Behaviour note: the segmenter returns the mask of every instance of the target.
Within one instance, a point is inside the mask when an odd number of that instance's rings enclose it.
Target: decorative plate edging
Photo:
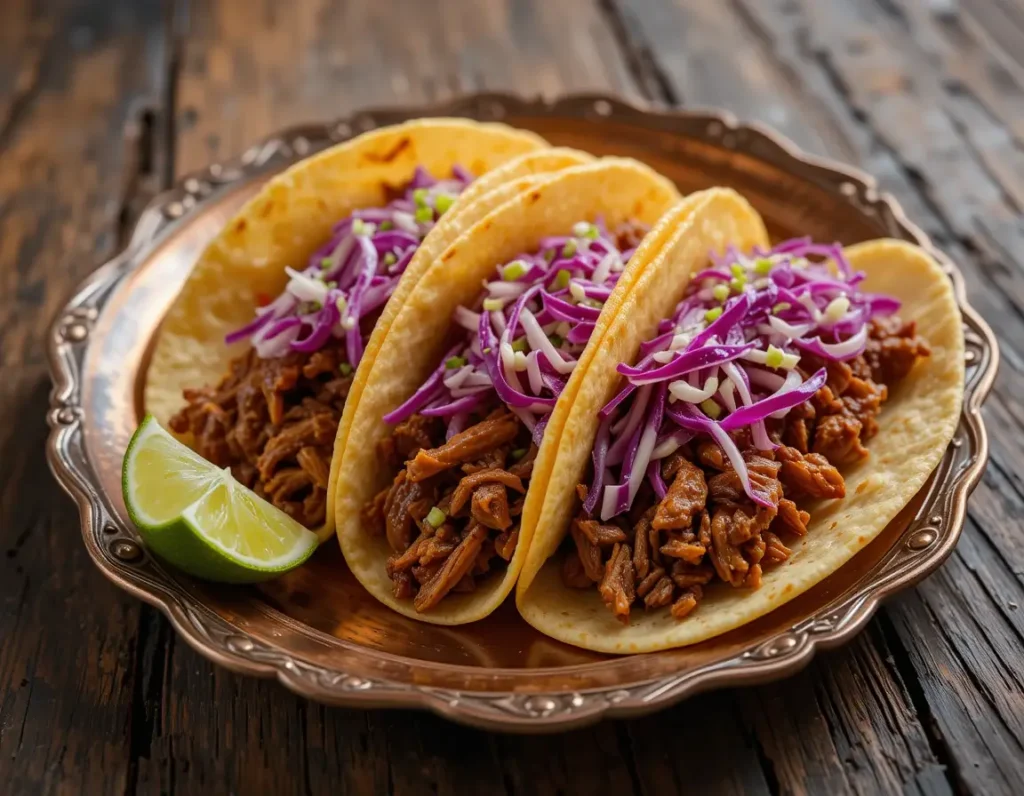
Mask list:
[[[88,278],[54,320],[49,333],[48,352],[53,387],[50,400],[47,457],[54,475],[79,506],[83,539],[94,562],[110,580],[164,612],[178,633],[196,650],[214,662],[246,674],[275,678],[294,692],[324,702],[353,706],[426,708],[453,719],[486,728],[519,731],[556,731],[610,717],[638,715],[719,685],[766,681],[797,671],[808,663],[817,649],[842,644],[863,627],[885,597],[935,570],[953,550],[964,522],[967,498],[980,479],[988,456],[988,440],[979,409],[993,384],[998,364],[998,344],[991,330],[968,304],[962,274],[906,216],[894,198],[878,189],[874,179],[857,169],[804,153],[787,139],[756,124],[744,124],[725,111],[649,111],[602,94],[575,95],[552,101],[499,94],[477,94],[425,109],[370,109],[332,123],[291,127],[263,140],[236,158],[217,163],[183,178],[170,190],[155,198],[141,214],[127,247]],[[445,115],[494,120],[515,116],[615,119],[709,141],[775,163],[816,184],[835,189],[863,214],[877,218],[890,235],[913,240],[937,258],[949,275],[964,319],[967,377],[961,421],[922,506],[892,550],[855,587],[789,629],[736,656],[679,674],[622,688],[556,693],[496,693],[442,689],[360,676],[311,663],[249,635],[200,604],[143,549],[133,529],[117,518],[93,483],[94,471],[84,448],[81,376],[92,328],[114,290],[142,257],[216,194],[365,130],[415,117]]]

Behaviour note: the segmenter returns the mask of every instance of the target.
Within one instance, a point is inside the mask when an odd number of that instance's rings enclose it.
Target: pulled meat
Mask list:
[[[870,371],[872,381],[882,384],[892,384],[904,378],[910,371],[918,359],[930,355],[930,349],[924,341],[916,336],[916,321],[904,322],[896,316],[891,316],[873,320],[870,325],[868,342],[863,357]]]
[[[503,411],[494,414],[481,422],[469,427],[437,447],[428,449],[420,448],[406,466],[410,480],[420,481],[462,464],[476,462],[510,442],[520,433],[521,421],[513,414]],[[489,467],[493,462],[486,462]]]
[[[574,588],[596,588],[613,615],[625,624],[641,602],[645,611],[666,608],[679,620],[695,611],[707,585],[717,580],[736,588],[759,588],[765,568],[787,561],[792,552],[784,540],[806,535],[811,517],[794,499],[838,499],[845,495],[845,481],[836,466],[857,462],[869,454],[864,443],[878,432],[877,417],[888,394],[888,385],[908,374],[919,357],[928,355],[928,346],[914,335],[915,325],[890,318],[872,323],[866,352],[848,363],[820,361],[808,353],[800,364],[810,372],[826,367],[827,383],[807,402],[791,410],[782,421],[769,421],[769,434],[779,446],[773,451],[757,451],[745,430],[735,434],[757,502],[747,497],[741,480],[718,444],[706,439],[691,443],[661,462],[661,474],[668,487],[660,501],[649,488],[642,489],[629,515],[603,523],[581,511],[572,523],[561,569],[564,584]],[[577,488],[581,502],[586,497],[586,487]]]
[[[487,577],[510,561],[518,545],[520,516],[536,452],[527,429],[516,416],[501,407],[445,441],[444,423],[417,414],[395,426],[392,434],[378,445],[378,456],[385,462],[401,468],[388,487],[363,506],[362,517],[368,532],[383,534],[393,553],[385,564],[397,599],[412,599],[417,612],[426,612],[436,607],[449,593],[474,592],[480,579]]]
[[[802,454],[795,449],[782,446],[775,453],[782,463],[781,478],[786,488],[793,494],[814,498],[829,499],[845,497],[845,482],[838,470],[825,456],[816,453]]]
[[[217,386],[184,390],[185,406],[170,419],[169,425],[177,434],[190,435],[193,448],[202,456],[219,467],[230,467],[233,477],[310,529],[322,525],[326,518],[326,500],[334,442],[344,403],[351,384],[351,375],[341,376],[340,367],[346,362],[343,341],[333,341],[312,355],[293,351],[280,358],[262,359],[252,350],[230,362],[229,371]]]
[[[696,513],[703,509],[707,498],[708,489],[702,470],[681,456],[669,461],[665,467],[665,471],[675,471],[672,482],[665,497],[659,504],[652,522],[653,527],[659,530],[687,528],[692,524],[692,520]]]

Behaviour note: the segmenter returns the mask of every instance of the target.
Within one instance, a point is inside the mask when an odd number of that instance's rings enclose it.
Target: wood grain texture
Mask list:
[[[0,768],[10,793],[488,793],[1014,793],[1024,779],[1024,678],[1019,661],[1024,639],[1024,403],[1024,152],[1024,4],[1015,0],[724,0],[526,0],[245,3],[232,0],[46,0],[9,0],[0,11],[0,357],[7,375],[0,387],[0,413],[17,419],[0,429]],[[284,124],[338,116],[366,106],[426,102],[477,89],[510,89],[529,94],[601,89],[663,105],[726,105],[740,117],[773,125],[810,150],[861,165],[963,266],[972,301],[999,331],[1005,361],[986,415],[993,434],[991,466],[973,501],[962,542],[947,566],[917,589],[894,600],[858,639],[781,684],[702,695],[657,716],[547,738],[507,737],[469,730],[421,713],[339,710],[304,702],[275,685],[216,669],[176,639],[165,620],[100,580],[77,541],[75,510],[43,471],[43,329],[72,286],[119,243],[141,201],[170,179],[232,154]]]
[[[0,771],[4,793],[121,792],[130,782],[135,660],[140,604],[110,587],[93,567],[79,541],[77,511],[47,475],[44,455],[48,385],[44,364],[44,330],[50,318],[94,262],[113,253],[120,231],[120,212],[129,182],[142,177],[131,137],[139,130],[132,110],[160,90],[162,17],[159,7],[150,3],[15,2],[4,4],[0,38],[0,365],[4,374],[0,384],[0,592]]]
[[[426,103],[477,90],[513,90],[529,95],[603,89],[637,97],[626,62],[615,46],[613,32],[590,0],[530,1],[482,0],[469,6],[457,0],[424,3],[419,0],[338,3],[318,0],[290,5],[286,14],[270,2],[255,8],[230,0],[195,3],[182,47],[181,71],[177,94],[177,166],[183,174],[229,153],[237,153],[258,138],[297,120],[337,117],[360,108]]]

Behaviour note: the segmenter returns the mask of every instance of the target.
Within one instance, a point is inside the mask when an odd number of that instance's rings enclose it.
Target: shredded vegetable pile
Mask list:
[[[495,395],[521,419],[539,445],[548,418],[593,331],[601,311],[634,249],[618,250],[615,238],[598,218],[597,223],[578,222],[570,235],[544,238],[537,253],[521,255],[498,269],[498,278],[487,284],[474,308],[458,307],[453,321],[465,330],[465,337],[450,350],[436,370],[411,398],[383,419],[389,423],[400,423],[414,414],[446,418],[448,439],[466,427],[472,413],[488,406]]]
[[[698,273],[670,321],[662,321],[657,336],[641,345],[637,365],[618,367],[628,383],[600,412],[601,421],[593,453],[593,478],[584,507],[592,515],[600,502],[600,518],[605,521],[629,510],[646,477],[660,500],[667,493],[659,464],[696,435],[711,437],[723,450],[754,503],[771,505],[767,497],[757,492],[732,433],[748,427],[753,447],[766,451],[778,448],[769,437],[766,421],[782,419],[794,407],[806,401],[827,382],[825,367],[807,376],[799,366],[802,354],[812,354],[817,361],[847,361],[864,352],[871,318],[897,312],[901,304],[894,298],[859,291],[863,273],[853,273],[840,245],[816,245],[808,239],[792,239],[770,250],[745,255],[733,249],[713,259],[714,267]]]
[[[225,337],[227,344],[249,338],[260,358],[276,358],[292,350],[307,353],[318,351],[332,338],[345,338],[347,368],[358,366],[366,340],[360,322],[385,304],[423,239],[472,180],[472,174],[455,165],[450,179],[437,180],[419,166],[403,195],[383,207],[357,210],[335,226],[331,239],[314,254],[305,270],[285,269],[291,280],[281,295],[256,311],[256,318],[250,323]]]

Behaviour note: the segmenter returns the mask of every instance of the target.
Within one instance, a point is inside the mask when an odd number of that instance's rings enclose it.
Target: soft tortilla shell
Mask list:
[[[377,355],[404,301],[415,285],[437,257],[462,234],[494,210],[536,186],[541,178],[571,167],[593,162],[594,155],[567,148],[546,148],[522,155],[484,175],[470,185],[444,217],[444,225],[438,225],[423,245],[430,244],[428,256],[414,258],[374,327],[346,400],[346,413],[353,412],[377,363]],[[331,475],[333,483],[345,446],[345,425],[342,421],[335,444]]]
[[[503,579],[491,579],[471,594],[450,594],[436,608],[420,615],[409,601],[395,600],[384,566],[390,551],[385,540],[371,536],[359,520],[362,506],[389,482],[394,473],[376,459],[376,446],[391,430],[381,417],[399,405],[426,379],[445,349],[452,314],[458,305],[469,305],[478,297],[482,281],[493,277],[496,267],[524,251],[535,250],[543,237],[566,233],[575,222],[601,215],[611,227],[631,218],[653,225],[679,196],[673,185],[647,167],[627,159],[609,158],[568,169],[541,181],[532,191],[519,195],[481,220],[451,245],[413,288],[377,355],[377,361],[358,404],[346,406],[341,433],[346,441],[338,472],[335,497],[337,533],[346,562],[359,580],[377,599],[406,616],[437,624],[462,624],[485,617],[498,606],[513,587],[526,556],[556,452],[560,428],[554,415],[547,426],[526,498],[517,549]],[[584,368],[577,367],[558,403],[571,403],[581,383]],[[652,249],[645,241],[631,262],[642,262]],[[613,303],[605,311],[616,311]]]
[[[530,549],[516,593],[523,594],[547,559],[555,552],[567,530],[574,507],[574,488],[583,478],[599,423],[597,411],[620,387],[620,378],[614,368],[618,363],[632,360],[639,343],[653,335],[660,320],[669,316],[677,303],[681,287],[706,261],[708,250],[722,250],[731,242],[748,249],[754,245],[767,246],[768,236],[761,218],[743,198],[730,189],[719,188],[693,193],[664,215],[657,228],[664,240],[648,263],[630,263],[638,269],[620,279],[615,292],[623,294],[618,312],[603,311],[592,338],[602,342],[587,349],[579,364],[588,375],[574,404],[561,404],[554,410],[564,428],[558,454],[558,465],[549,482],[538,526],[540,530]]]
[[[440,118],[413,121],[368,133],[308,158],[276,176],[241,209],[204,251],[162,322],[145,386],[145,406],[163,425],[182,404],[182,388],[214,384],[224,375],[231,360],[245,350],[247,343],[225,346],[224,335],[250,321],[259,296],[277,296],[287,284],[286,265],[302,269],[314,251],[330,237],[333,225],[356,209],[384,205],[388,188],[405,184],[420,164],[436,175],[447,175],[456,163],[482,175],[518,156],[545,147],[545,142],[535,134],[501,125]],[[401,287],[414,281],[456,235],[446,233],[468,205],[460,198],[422,244],[408,267]],[[333,529],[332,490],[328,490],[328,519],[318,535],[327,539]],[[387,326],[395,311],[390,302],[377,323]],[[337,466],[332,462],[332,479]]]
[[[605,653],[644,653],[697,643],[739,627],[786,603],[829,576],[878,535],[921,488],[941,458],[955,430],[961,406],[964,377],[964,347],[960,316],[948,278],[937,264],[919,248],[898,240],[879,240],[852,246],[845,251],[854,269],[866,271],[865,290],[892,294],[904,302],[900,317],[917,319],[919,334],[927,340],[933,352],[892,393],[879,418],[880,432],[867,444],[872,454],[865,462],[844,470],[848,497],[814,506],[808,534],[792,544],[792,557],[766,572],[759,590],[741,590],[719,584],[707,592],[697,611],[683,621],[674,619],[668,610],[632,612],[629,626],[621,625],[601,601],[596,589],[580,591],[563,587],[556,559],[550,559],[532,584],[526,583],[517,600],[522,617],[543,633],[573,645]],[[581,438],[578,449],[560,452],[559,466],[574,470],[590,456],[589,444]],[[610,394],[606,392],[578,402],[578,411],[595,413]],[[638,307],[655,295],[654,288],[640,284],[634,297]],[[674,259],[653,263],[647,273],[654,283],[659,269],[673,269]],[[586,385],[595,384],[601,370],[614,369],[615,362],[596,363]],[[549,491],[547,500],[572,505],[572,493]],[[632,332],[632,355],[644,335]],[[687,281],[683,278],[675,294],[677,301]]]

